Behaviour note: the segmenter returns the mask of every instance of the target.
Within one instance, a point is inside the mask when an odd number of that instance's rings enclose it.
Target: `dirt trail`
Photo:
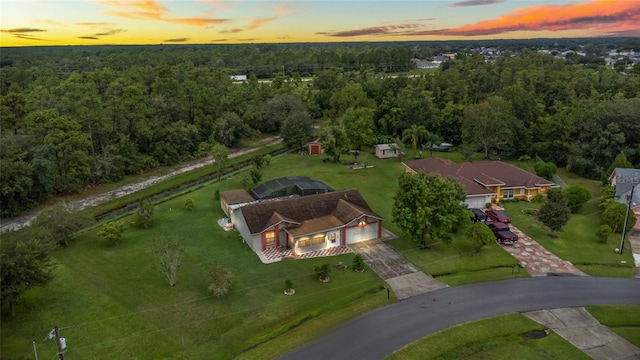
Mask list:
[[[131,194],[172,177],[198,168],[212,164],[214,161],[212,157],[207,157],[181,165],[173,171],[163,175],[151,176],[143,180],[137,182],[124,185],[116,189],[99,194],[83,197],[73,202],[76,206],[82,209],[87,207],[99,205],[108,201]],[[42,209],[35,209],[21,216],[9,219],[4,219],[0,225],[0,232],[7,230],[17,229],[28,224],[39,214]],[[229,158],[237,157],[251,152],[257,150],[256,148],[243,148],[230,151]],[[267,146],[276,144],[281,142],[281,138],[277,137],[265,138],[261,143],[261,146]]]

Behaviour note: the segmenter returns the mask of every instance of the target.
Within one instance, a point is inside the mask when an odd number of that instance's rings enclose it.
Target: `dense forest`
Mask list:
[[[242,139],[262,134],[281,134],[289,148],[300,147],[317,133],[337,153],[403,137],[407,130],[423,127],[433,136],[426,142],[448,141],[469,152],[482,151],[488,156],[514,157],[537,156],[589,178],[599,178],[622,150],[633,165],[640,166],[640,67],[614,69],[591,62],[555,58],[527,48],[524,41],[506,42],[500,55],[492,62],[472,52],[470,43],[405,44],[330,44],[207,46],[120,46],[3,48],[0,75],[0,147],[1,217],[15,216],[54,195],[78,192],[87,185],[117,181],[124,176],[208,155],[217,143],[234,149]],[[417,72],[411,59],[426,59],[443,52],[455,52],[457,57],[441,64],[437,70]],[[235,82],[230,75],[248,74],[248,81]],[[564,40],[569,48],[580,46],[574,41]]]

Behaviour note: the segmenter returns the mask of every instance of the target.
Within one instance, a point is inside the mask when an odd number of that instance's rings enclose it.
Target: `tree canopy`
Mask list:
[[[395,196],[392,211],[393,220],[408,238],[418,243],[421,247],[425,248],[436,242],[450,243],[453,226],[460,223],[462,218],[467,219],[468,215],[466,208],[462,203],[466,198],[464,190],[454,179],[420,173],[403,173],[399,179],[399,190]]]

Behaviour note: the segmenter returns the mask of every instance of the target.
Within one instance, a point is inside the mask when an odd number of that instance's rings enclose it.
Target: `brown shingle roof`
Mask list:
[[[244,189],[239,189],[237,190],[233,190],[225,191],[220,193],[220,197],[229,205],[244,203],[254,201],[256,200]]]
[[[493,193],[484,186],[492,186],[499,185],[504,188],[520,187],[531,188],[536,188],[542,186],[554,186],[555,184],[543,178],[528,172],[513,165],[499,161],[468,162],[460,164],[454,163],[446,159],[436,158],[427,158],[410,161],[405,163],[408,168],[416,172],[433,173],[439,174],[442,176],[455,178],[465,189],[466,195],[473,195],[488,194]]]
[[[351,189],[301,197],[290,198],[245,205],[239,209],[242,214],[249,229],[252,234],[258,233],[269,227],[277,220],[281,218],[285,221],[303,224],[309,222],[309,226],[314,223],[309,221],[314,220],[320,221],[321,219],[328,220],[328,216],[334,217],[343,225],[356,218],[365,215],[380,218],[380,216],[373,212],[357,190]],[[324,221],[329,228],[337,227],[332,219],[331,224]],[[274,218],[274,213],[278,213],[278,218]]]

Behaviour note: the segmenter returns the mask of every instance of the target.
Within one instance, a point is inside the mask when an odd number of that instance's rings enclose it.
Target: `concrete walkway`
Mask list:
[[[640,230],[634,230],[629,233],[628,237],[631,249],[635,263],[635,278],[640,278]]]
[[[564,308],[526,312],[522,314],[550,329],[595,360],[625,360],[640,359],[640,349],[615,333],[605,326],[601,324],[587,311],[581,307],[579,308]]]
[[[521,263],[527,270],[531,276],[567,275],[584,276],[588,275],[575,267],[571,262],[564,260],[547,250],[527,235],[512,225],[510,225],[511,231],[515,233],[519,238],[518,242],[512,245],[503,245],[502,247]]]
[[[353,251],[362,255],[365,263],[383,279],[387,282],[398,299],[401,300],[431,291],[447,287],[447,285],[424,274],[408,261],[400,254],[382,241],[377,239],[356,243],[349,245]],[[383,239],[387,239],[392,234],[387,231]]]

